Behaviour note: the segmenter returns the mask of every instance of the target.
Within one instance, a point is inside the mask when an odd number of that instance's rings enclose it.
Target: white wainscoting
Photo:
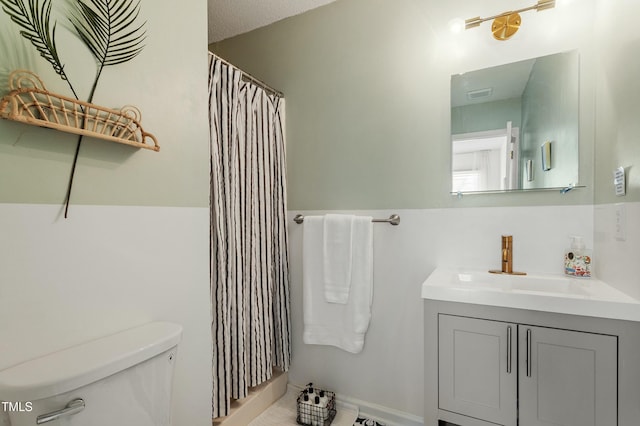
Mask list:
[[[92,206],[72,205],[69,219],[60,218],[61,206],[0,204],[0,365],[0,369],[76,344],[151,321],[164,320],[181,324],[184,328],[174,375],[173,420],[175,425],[211,426],[211,347],[209,284],[209,208],[191,208]]]
[[[599,278],[636,299],[640,299],[640,271],[639,267],[640,253],[640,202],[633,203],[595,205],[595,240],[594,261],[597,274]],[[625,229],[622,241],[616,237],[616,213],[620,205],[625,217]]]

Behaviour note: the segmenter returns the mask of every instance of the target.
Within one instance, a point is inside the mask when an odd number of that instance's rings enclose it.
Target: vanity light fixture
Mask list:
[[[478,26],[482,23],[489,20],[494,20],[492,24],[491,30],[495,39],[503,41],[512,37],[518,30],[522,21],[519,13],[531,10],[541,11],[555,7],[555,0],[538,0],[537,4],[532,6],[513,11],[505,12],[501,14],[485,18],[478,17],[467,19],[465,22],[465,29],[473,28]]]

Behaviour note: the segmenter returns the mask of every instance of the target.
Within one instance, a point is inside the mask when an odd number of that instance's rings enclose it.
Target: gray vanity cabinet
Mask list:
[[[520,426],[556,426],[617,425],[617,338],[613,336],[549,328],[519,325],[519,377],[520,406],[519,408]]]
[[[617,425],[617,338],[614,336],[451,315],[439,314],[438,319],[438,385],[439,409],[470,418],[460,426],[489,423],[507,426],[605,426]]]
[[[517,325],[502,322],[448,315],[439,315],[439,404],[441,409],[496,423],[505,426],[515,426],[517,414],[517,358],[515,358]]]

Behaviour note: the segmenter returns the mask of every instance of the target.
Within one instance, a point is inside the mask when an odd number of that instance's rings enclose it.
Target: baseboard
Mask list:
[[[287,388],[288,374],[275,369],[272,378],[266,382],[254,388],[250,389],[249,395],[244,399],[232,402],[231,414],[223,418],[217,418],[212,421],[213,426],[246,426],[270,406],[284,395]]]
[[[336,402],[338,407],[345,406],[357,410],[359,417],[363,417],[374,420],[389,426],[424,426],[424,418],[377,404],[361,400],[337,393],[336,394]],[[289,386],[300,390],[304,387],[290,384]]]
[[[390,426],[424,426],[424,418],[377,404],[343,396],[338,396],[340,397],[349,403],[357,405],[360,409],[360,417],[371,419]]]

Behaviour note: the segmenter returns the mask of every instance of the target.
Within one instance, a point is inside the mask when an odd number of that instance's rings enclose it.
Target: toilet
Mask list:
[[[169,426],[171,422],[171,398],[173,371],[176,359],[177,347],[182,335],[182,327],[173,323],[153,322],[88,342],[13,366],[0,372],[0,426],[32,426],[41,424],[52,426]]]

